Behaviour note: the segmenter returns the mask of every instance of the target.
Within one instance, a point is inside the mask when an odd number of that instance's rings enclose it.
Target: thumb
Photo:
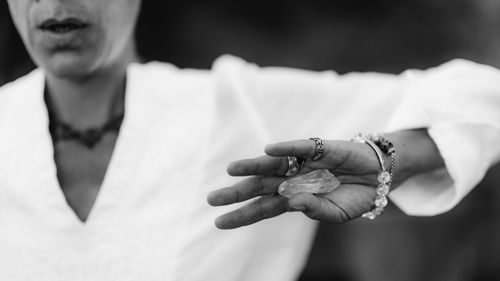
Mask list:
[[[312,219],[320,221],[334,223],[336,224],[345,222],[350,220],[349,216],[340,208],[335,204],[327,199],[326,198],[307,193],[300,193],[292,196],[288,201],[289,207],[295,210],[301,211],[307,216]]]

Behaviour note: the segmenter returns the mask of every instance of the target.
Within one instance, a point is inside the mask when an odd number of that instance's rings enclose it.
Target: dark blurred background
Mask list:
[[[378,71],[398,73],[407,68],[427,68],[458,57],[500,67],[500,0],[431,0],[409,1],[404,0],[298,1],[273,0],[205,1],[159,1],[145,0],[138,29],[139,49],[144,60],[161,60],[170,62],[182,67],[209,68],[214,59],[225,53],[230,53],[261,65],[279,65],[317,70],[332,69],[342,73],[353,71]],[[454,210],[444,215],[428,218],[407,217],[394,207],[389,207],[384,215],[373,222],[357,221],[341,226],[322,225],[308,263],[301,277],[302,281],[320,281],[325,280],[354,281],[382,280],[387,281],[419,281],[500,280],[500,201],[500,167],[494,167],[480,185]],[[34,67],[27,55],[9,18],[6,1],[0,1],[0,85],[19,77]]]

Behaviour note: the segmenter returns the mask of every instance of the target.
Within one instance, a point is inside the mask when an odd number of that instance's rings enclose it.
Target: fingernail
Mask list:
[[[299,206],[290,206],[295,210],[300,211],[302,212],[306,210],[305,206],[301,205],[297,205]]]
[[[264,151],[266,154],[270,152],[272,150],[273,144],[267,144],[264,149]]]
[[[224,229],[224,222],[222,218],[221,217],[217,217],[214,221],[215,226],[220,229]]]

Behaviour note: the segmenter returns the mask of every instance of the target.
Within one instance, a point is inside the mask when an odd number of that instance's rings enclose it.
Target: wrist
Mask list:
[[[393,177],[393,189],[405,182],[408,179],[416,175],[432,171],[445,165],[435,144],[428,134],[426,129],[415,129],[411,130],[400,131],[386,135],[392,142],[397,152],[395,161],[396,163],[395,171]]]

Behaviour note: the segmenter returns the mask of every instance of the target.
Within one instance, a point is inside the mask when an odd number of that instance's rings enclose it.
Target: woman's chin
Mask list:
[[[86,59],[82,57],[67,56],[61,55],[56,56],[58,57],[53,57],[46,63],[40,64],[45,70],[52,75],[60,78],[69,79],[81,79],[87,77],[96,71],[96,64],[90,59]]]

